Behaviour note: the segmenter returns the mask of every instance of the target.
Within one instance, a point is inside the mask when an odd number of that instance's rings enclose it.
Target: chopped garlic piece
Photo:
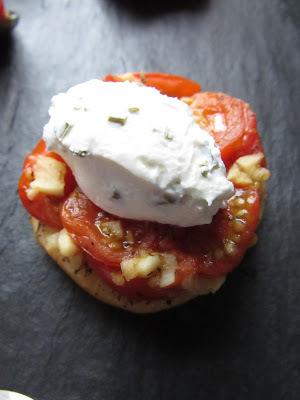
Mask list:
[[[120,286],[124,285],[125,281],[124,276],[123,278],[122,274],[113,272],[111,274],[112,282],[119,286]]]
[[[126,259],[121,262],[121,269],[124,276],[127,281],[138,277],[142,277],[144,278],[148,276],[153,272],[158,269],[161,263],[159,255],[152,255],[148,254],[140,257],[130,258],[132,259]]]
[[[101,222],[99,225],[99,227],[104,236],[113,236],[117,238],[122,238],[123,236],[123,231],[121,223],[118,221],[109,221],[105,222]]]
[[[56,252],[58,249],[58,242],[59,232],[55,232],[53,233],[49,233],[46,239],[45,247],[48,253]]]
[[[58,244],[60,253],[65,257],[69,257],[73,256],[79,252],[79,249],[75,243],[72,238],[66,230],[67,229],[62,229],[59,233],[58,240]]]
[[[161,287],[165,287],[170,285],[175,282],[175,273],[177,265],[177,261],[175,256],[167,254],[163,256],[164,260],[164,265],[163,263],[159,285]]]
[[[30,184],[29,188],[27,191],[27,195],[30,200],[32,200],[40,193],[59,197],[63,196],[65,183],[64,182],[64,178],[66,171],[66,165],[63,163],[51,157],[43,156],[41,155],[37,157],[37,161],[33,167],[34,180]]]
[[[227,176],[228,179],[236,184],[243,185],[248,185],[253,183],[252,179],[248,175],[248,174],[240,170],[239,166],[237,164],[233,164],[228,173]]]
[[[263,153],[256,153],[254,154],[248,155],[240,157],[236,162],[240,169],[246,172],[247,172],[248,175],[252,176],[254,171],[256,171],[264,157]]]
[[[31,222],[32,220],[32,224],[33,232],[35,233],[37,232],[40,226],[40,224],[39,220],[33,217],[32,216]]]
[[[136,266],[136,259],[132,258],[133,259],[128,259],[122,260],[121,264],[120,264],[122,272],[126,280],[128,281],[137,277]]]
[[[138,275],[141,276],[145,277],[147,276],[157,269],[160,265],[160,257],[157,255],[147,255],[147,256],[140,259],[137,264]]]
[[[268,169],[261,166],[261,163],[264,157],[263,153],[257,153],[240,157],[232,166],[228,172],[227,177],[229,180],[238,185],[247,186],[256,183],[262,183],[269,179],[270,173]]]

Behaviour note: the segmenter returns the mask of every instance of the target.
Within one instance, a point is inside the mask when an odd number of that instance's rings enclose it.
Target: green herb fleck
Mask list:
[[[121,194],[115,189],[113,192],[111,197],[113,198],[111,199],[116,199],[117,200],[121,198]]]
[[[162,205],[173,204],[177,202],[178,198],[179,197],[175,194],[165,193],[162,197],[161,199],[156,202],[156,205]]]
[[[109,122],[117,123],[121,125],[125,125],[125,124],[127,120],[127,118],[123,118],[119,117],[109,116],[108,119]]]
[[[90,153],[88,151],[84,150],[79,150],[77,151],[72,151],[72,153],[80,157],[85,157],[89,155]]]
[[[165,139],[171,141],[173,140],[173,136],[171,135],[169,131],[166,131],[164,135]]]
[[[86,112],[87,111],[88,111],[87,107],[80,105],[76,105],[78,106],[74,106],[74,110],[79,111],[81,110]]]
[[[65,125],[64,129],[62,133],[58,139],[61,143],[62,141],[70,132],[73,127],[71,124],[65,123]]]
[[[212,168],[212,171],[216,169],[219,169],[219,164],[216,162],[215,162]]]
[[[137,107],[131,107],[127,110],[131,113],[136,113],[140,111],[141,110]]]
[[[204,177],[207,177],[208,176],[208,172],[210,171],[206,170],[203,170],[205,171],[201,171],[201,175]]]

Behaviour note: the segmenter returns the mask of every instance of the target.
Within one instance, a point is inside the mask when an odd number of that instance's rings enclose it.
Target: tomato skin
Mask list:
[[[5,9],[3,0],[0,0],[0,20],[3,19],[7,18],[6,17]]]
[[[64,162],[60,156],[53,152],[47,151],[45,142],[41,139],[33,150],[25,159],[23,166],[23,170],[20,178],[18,187],[19,191],[19,196],[26,210],[34,217],[38,219],[43,223],[57,229],[61,229],[62,225],[60,217],[60,209],[65,198],[73,191],[76,186],[76,182],[72,173],[69,167],[67,167],[65,178],[65,197],[59,198],[42,194],[37,195],[33,200],[29,200],[27,196],[27,190],[29,187],[31,181],[28,177],[26,171],[28,168],[32,168],[36,161],[37,155],[43,155],[55,158],[59,161]]]
[[[109,74],[105,76],[102,80],[106,82],[121,82],[124,80],[120,78],[119,75],[115,75]]]
[[[194,81],[180,76],[164,73],[154,72],[148,73],[135,72],[131,74],[134,76],[135,80],[144,84],[147,86],[153,87],[157,89],[162,93],[167,95],[171,97],[188,97],[200,92],[201,88],[199,84]],[[103,79],[106,81],[120,82],[124,80],[124,75],[108,75]]]
[[[256,116],[247,103],[241,100],[222,93],[203,92],[194,95],[191,107],[199,121],[199,125],[209,130],[219,147],[224,164],[228,168],[240,157],[244,155],[251,154],[263,151],[262,145],[258,134],[257,127]],[[215,121],[216,117],[220,119],[226,128],[220,131],[216,129]]]

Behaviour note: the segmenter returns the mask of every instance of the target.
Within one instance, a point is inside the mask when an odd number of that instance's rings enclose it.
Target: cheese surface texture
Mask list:
[[[53,97],[49,113],[50,119],[44,128],[44,138],[49,149],[60,154],[72,170],[79,187],[91,201],[109,213],[125,218],[131,219],[153,221],[185,227],[210,223],[212,218],[234,193],[233,185],[226,177],[226,172],[219,151],[212,136],[196,124],[188,105],[177,99],[163,95],[155,89],[130,82],[105,82],[98,80],[91,80],[73,87],[66,92]]]

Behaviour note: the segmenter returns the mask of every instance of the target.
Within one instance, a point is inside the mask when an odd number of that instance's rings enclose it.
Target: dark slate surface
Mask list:
[[[9,4],[21,13],[21,20],[10,41],[1,37],[0,54],[0,163],[1,229],[0,252],[0,387],[13,389],[32,395],[36,400],[203,399],[296,399],[300,389],[299,362],[300,300],[299,289],[300,267],[299,124],[299,29],[300,3],[296,0],[226,0],[167,2],[162,1],[72,0],[14,0]],[[264,219],[259,231],[260,241],[256,248],[250,251],[240,269],[235,272],[217,295],[203,298],[170,312],[152,316],[134,316],[96,302],[73,284],[36,245],[16,193],[16,187],[24,154],[29,151],[37,140],[46,121],[50,97],[76,83],[111,72],[123,72],[132,70],[158,70],[187,75],[201,82],[205,90],[220,90],[248,100],[257,112],[261,132],[272,172]]]

